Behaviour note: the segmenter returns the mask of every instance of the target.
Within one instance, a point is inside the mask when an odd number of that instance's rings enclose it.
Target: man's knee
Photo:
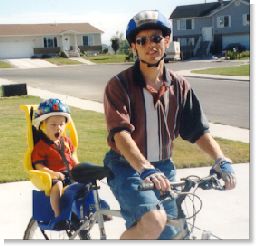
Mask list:
[[[141,219],[138,223],[146,238],[149,239],[157,239],[160,235],[161,233],[164,229],[166,224],[167,218],[166,214],[164,210],[152,210],[154,211],[147,212]]]

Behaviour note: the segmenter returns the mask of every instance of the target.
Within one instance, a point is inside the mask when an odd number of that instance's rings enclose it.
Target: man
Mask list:
[[[177,209],[175,201],[165,204],[163,208],[158,205],[160,192],[168,190],[170,186],[169,182],[175,178],[175,167],[171,159],[174,139],[179,135],[184,139],[197,144],[202,150],[210,155],[215,162],[213,169],[219,173],[224,181],[226,189],[233,189],[235,185],[235,178],[230,160],[225,157],[218,144],[209,133],[209,126],[201,107],[198,99],[195,95],[188,81],[165,68],[164,63],[165,49],[169,47],[171,29],[168,20],[158,11],[141,11],[131,19],[127,27],[126,36],[128,41],[138,58],[135,65],[123,71],[109,81],[105,89],[104,100],[105,113],[108,130],[108,143],[111,149],[105,156],[104,164],[113,171],[113,177],[107,181],[120,204],[121,212],[126,222],[127,230],[121,235],[121,239],[171,239],[177,232],[174,228],[166,226],[167,215],[171,217],[177,217]],[[137,188],[142,180],[153,183],[158,191],[139,192]]]

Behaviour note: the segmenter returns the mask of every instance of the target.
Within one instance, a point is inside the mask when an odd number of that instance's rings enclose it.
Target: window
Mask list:
[[[221,16],[217,17],[217,26],[218,28],[231,27],[231,16]]]
[[[83,36],[83,46],[88,46],[89,44],[89,40],[88,36]]]
[[[51,37],[49,38],[45,37],[44,40],[44,48],[53,48],[57,47],[57,38],[55,37]]]
[[[177,30],[189,30],[194,29],[194,23],[193,19],[179,19],[181,20],[177,20]]]
[[[87,36],[83,36],[83,46],[92,46],[93,44],[93,37],[89,35]]]
[[[250,24],[250,15],[248,14],[243,14],[242,19],[243,17],[242,21],[243,19],[243,25],[245,26]]]

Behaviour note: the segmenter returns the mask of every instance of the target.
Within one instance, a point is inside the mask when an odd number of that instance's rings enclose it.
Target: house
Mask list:
[[[102,50],[101,37],[102,31],[94,27],[88,23],[56,23],[52,24],[0,24],[0,59],[7,58],[19,58],[32,57],[51,56],[58,55],[61,51],[65,51],[70,56],[79,56],[79,51],[94,52],[98,52]]]
[[[220,0],[216,2],[179,6],[176,7],[170,16],[173,27],[173,41],[180,41],[180,45],[184,58],[208,56],[212,54],[222,54],[226,47],[231,44],[240,44],[248,50],[250,49],[250,0],[238,0],[224,1]]]

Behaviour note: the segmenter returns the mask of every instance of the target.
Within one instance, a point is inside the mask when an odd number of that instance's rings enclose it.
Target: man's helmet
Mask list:
[[[69,122],[71,118],[70,113],[68,106],[62,103],[61,100],[57,99],[53,99],[51,98],[41,102],[36,112],[35,113],[34,119],[34,123],[37,128],[39,127],[41,122],[52,116],[58,115],[66,117],[67,121],[66,120],[67,124]]]
[[[167,18],[157,10],[145,10],[136,14],[129,22],[126,31],[126,38],[129,43],[130,44],[135,41],[135,38],[138,32],[142,30],[151,29],[158,29],[162,30],[163,34],[163,36],[167,36],[171,34],[171,27],[169,22]]]

